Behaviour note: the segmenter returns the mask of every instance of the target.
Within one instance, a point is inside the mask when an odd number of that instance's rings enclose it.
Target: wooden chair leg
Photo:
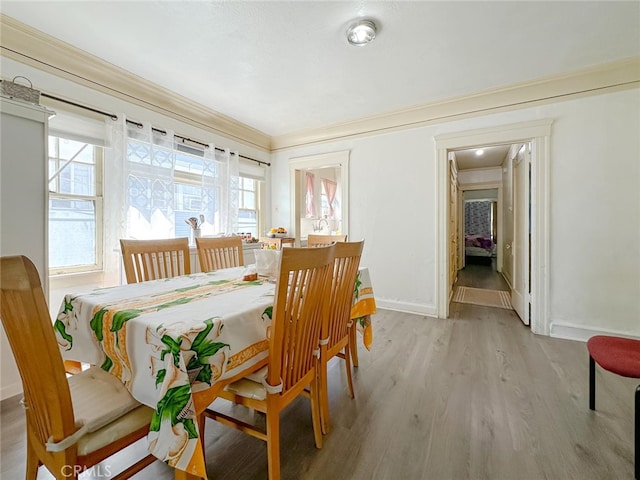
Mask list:
[[[319,369],[319,386],[317,394],[319,401],[321,430],[323,434],[329,434],[329,412],[328,389],[328,376],[326,359],[324,359],[320,362]],[[311,390],[311,395],[312,407],[313,405],[313,387]]]
[[[322,448],[322,437],[323,433],[322,422],[322,411],[321,413],[322,406],[320,400],[320,388],[317,376],[310,386],[310,397],[312,413],[312,419],[314,434],[315,444],[317,448]]]
[[[358,363],[357,340],[357,329],[354,321],[354,324],[350,327],[349,332],[349,345],[352,361],[353,367],[358,367]]]
[[[640,385],[636,388],[635,399],[635,457],[634,461],[635,467],[635,479],[640,480]]]
[[[595,363],[594,359],[590,355],[589,360],[589,407],[591,410],[595,410]]]
[[[280,480],[280,453],[279,442],[280,438],[279,427],[279,420],[280,412],[273,408],[268,408],[266,415],[267,452],[268,470],[268,476],[269,480]]]
[[[26,480],[36,480],[40,462],[36,452],[31,445],[28,438],[27,440],[26,463],[26,474],[25,476]]]
[[[347,377],[349,390],[351,398],[355,398],[352,376],[351,360],[350,349],[349,345],[347,345],[344,350],[344,357]]]

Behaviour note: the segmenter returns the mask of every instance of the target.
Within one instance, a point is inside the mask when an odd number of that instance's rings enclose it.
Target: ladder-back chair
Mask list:
[[[324,433],[329,433],[329,410],[327,372],[327,364],[335,355],[345,360],[345,366],[350,396],[354,398],[354,390],[352,376],[350,346],[351,330],[356,328],[351,319],[351,309],[353,302],[354,288],[364,244],[364,240],[359,242],[340,242],[335,244],[335,253],[329,309],[329,314],[325,320],[321,335],[322,341],[320,363],[320,385],[322,424]]]
[[[346,242],[347,235],[329,235],[309,234],[307,237],[307,247],[313,247],[330,245],[334,243],[341,242]]]
[[[196,243],[201,272],[205,272],[234,267],[243,266],[244,264],[242,240],[240,236],[233,236],[231,237],[205,238],[196,238]]]
[[[95,366],[67,379],[62,358],[37,271],[32,262],[24,256],[0,257],[0,316],[22,380],[26,421],[26,480],[36,480],[39,465],[44,465],[56,479],[77,479],[80,472],[93,466],[148,435],[153,410],[134,400],[119,379]],[[157,459],[149,454],[114,478],[128,478]]]
[[[227,425],[266,441],[269,479],[276,480],[280,479],[280,451],[279,442],[280,412],[301,394],[310,397],[315,441],[318,448],[322,447],[322,438],[319,397],[318,359],[320,336],[323,320],[327,312],[333,266],[334,246],[311,250],[302,248],[286,248],[282,250],[281,266],[276,286],[269,341],[269,357],[267,366],[227,386],[220,397],[251,408],[266,414],[266,431],[225,414],[209,409],[205,411],[205,415]]]
[[[127,283],[135,283],[152,280],[161,279],[190,274],[191,272],[188,239],[184,238],[144,240],[121,239],[120,241]]]

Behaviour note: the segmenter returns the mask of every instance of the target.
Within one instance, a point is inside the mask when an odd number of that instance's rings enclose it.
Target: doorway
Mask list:
[[[457,216],[458,232],[457,278],[452,291],[452,301],[457,302],[511,309],[510,286],[502,275],[502,264],[504,244],[504,218],[510,216],[503,200],[503,166],[514,147],[510,145],[500,145],[488,146],[484,145],[449,153],[451,160],[455,162],[460,194]]]
[[[349,234],[349,150],[324,154],[294,158],[289,160],[291,188],[291,233],[296,239],[298,246],[305,240],[308,233],[335,234]],[[324,183],[328,184],[335,183],[334,195],[325,195]]]
[[[529,290],[531,328],[533,332],[545,335],[549,335],[548,297],[549,293],[548,263],[549,241],[548,237],[549,209],[548,193],[549,149],[552,121],[548,119],[442,135],[436,137],[437,159],[436,165],[437,175],[437,254],[436,290],[438,318],[447,318],[449,314],[449,301],[451,293],[451,285],[448,280],[450,261],[449,255],[450,235],[449,220],[451,216],[449,196],[450,178],[449,152],[471,147],[475,145],[491,145],[525,143],[530,142],[531,146],[530,158],[531,174],[530,248],[531,254],[530,263]]]

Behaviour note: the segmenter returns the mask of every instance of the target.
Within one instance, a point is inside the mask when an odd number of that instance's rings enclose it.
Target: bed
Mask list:
[[[489,258],[493,256],[495,252],[495,245],[491,238],[482,235],[472,234],[465,234],[465,256],[470,257],[487,257]]]

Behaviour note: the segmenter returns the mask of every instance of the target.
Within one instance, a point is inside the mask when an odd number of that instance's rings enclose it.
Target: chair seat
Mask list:
[[[587,348],[590,355],[596,363],[606,370],[624,377],[636,378],[640,378],[640,340],[626,338],[605,336],[599,335],[590,338],[587,343]]]
[[[73,403],[74,417],[78,420],[83,422],[88,432],[94,432],[140,406],[141,404],[134,399],[119,379],[96,366],[94,366],[69,378],[69,386]]]
[[[266,378],[268,366],[266,366],[226,386],[225,390],[236,395],[247,398],[258,400],[264,400],[267,396],[267,391],[261,381]]]
[[[79,455],[87,455],[100,449],[143,428],[148,429],[154,410],[144,405],[141,405],[112,422],[93,432],[88,433],[81,437],[77,445]]]

